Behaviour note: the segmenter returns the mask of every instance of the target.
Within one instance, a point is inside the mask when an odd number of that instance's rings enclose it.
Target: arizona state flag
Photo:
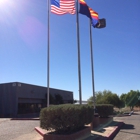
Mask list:
[[[99,22],[98,13],[93,10],[90,8],[89,9],[91,17],[91,19],[93,27],[97,27],[96,26]]]
[[[79,13],[85,15],[91,19],[91,15],[89,9],[89,8],[84,0],[79,0],[80,6],[80,8]]]
[[[95,27],[96,27],[96,26],[99,22],[98,13],[96,12],[88,6],[84,0],[79,0],[80,6],[80,8],[79,13],[85,15],[91,19],[92,26]]]

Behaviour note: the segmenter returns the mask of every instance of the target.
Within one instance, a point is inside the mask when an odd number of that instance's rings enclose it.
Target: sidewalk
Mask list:
[[[113,121],[107,124],[102,125],[96,128],[91,131],[91,135],[89,137],[82,139],[85,140],[112,140],[118,132],[123,124],[125,124],[121,121]]]
[[[118,117],[125,117],[130,116],[134,113],[132,110],[131,112],[127,114],[123,114],[117,117],[118,116],[114,117],[113,116],[113,120],[105,124],[103,124],[99,126],[91,131],[91,135],[89,137],[82,139],[85,140],[113,140],[113,139],[119,131],[124,124],[124,122],[119,120],[118,121]]]

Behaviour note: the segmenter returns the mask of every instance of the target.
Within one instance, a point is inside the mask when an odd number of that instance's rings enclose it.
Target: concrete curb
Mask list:
[[[106,137],[99,139],[102,140],[112,140],[119,131],[120,129],[124,124],[124,122],[118,122],[118,125],[115,127],[114,128],[112,132],[108,135]]]
[[[35,129],[43,138],[44,136],[47,132],[47,130],[45,130],[39,127],[35,127]],[[43,130],[44,130],[44,131],[43,132]]]
[[[134,112],[135,111],[132,111],[128,114],[131,116]]]
[[[38,118],[12,118],[9,120],[41,120]]]
[[[39,127],[35,127],[35,129],[43,138],[43,140],[83,140],[87,138],[91,133],[91,131],[90,127],[86,127],[83,129],[73,133],[69,134],[65,134],[61,135],[57,134],[51,134],[47,133],[51,131],[48,131]]]

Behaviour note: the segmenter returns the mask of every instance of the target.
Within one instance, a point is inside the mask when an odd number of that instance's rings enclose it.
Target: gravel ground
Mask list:
[[[135,113],[130,116],[124,117],[116,117],[117,120],[123,120],[125,124],[123,125],[119,132],[114,139],[115,140],[140,140],[140,112],[133,112]]]
[[[43,137],[41,135],[37,133],[34,129],[36,126],[39,126],[39,120],[12,120],[8,119],[0,118],[0,140],[39,140]]]

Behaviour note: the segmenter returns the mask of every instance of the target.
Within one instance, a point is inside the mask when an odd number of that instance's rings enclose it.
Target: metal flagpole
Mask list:
[[[80,58],[80,47],[79,34],[79,20],[78,7],[78,0],[76,0],[76,18],[77,32],[77,40],[78,54],[78,69],[79,83],[79,100],[81,105],[82,103],[82,94],[81,91],[82,93],[81,88],[81,71]]]
[[[91,59],[91,63],[92,77],[92,83],[93,95],[93,99],[94,113],[95,113],[96,106],[95,105],[95,100],[96,102],[95,97],[95,93],[94,80],[94,71],[93,58],[93,54],[92,41],[92,36],[91,23],[91,18],[89,23],[90,25],[90,47]]]
[[[49,84],[50,76],[49,78],[50,74],[49,76],[50,72],[50,35],[49,37],[50,33],[49,29],[50,27],[50,20],[49,22],[50,18],[50,0],[48,0],[48,41],[47,39],[48,43],[48,55],[47,62],[48,60],[47,65],[47,107],[49,107]]]

